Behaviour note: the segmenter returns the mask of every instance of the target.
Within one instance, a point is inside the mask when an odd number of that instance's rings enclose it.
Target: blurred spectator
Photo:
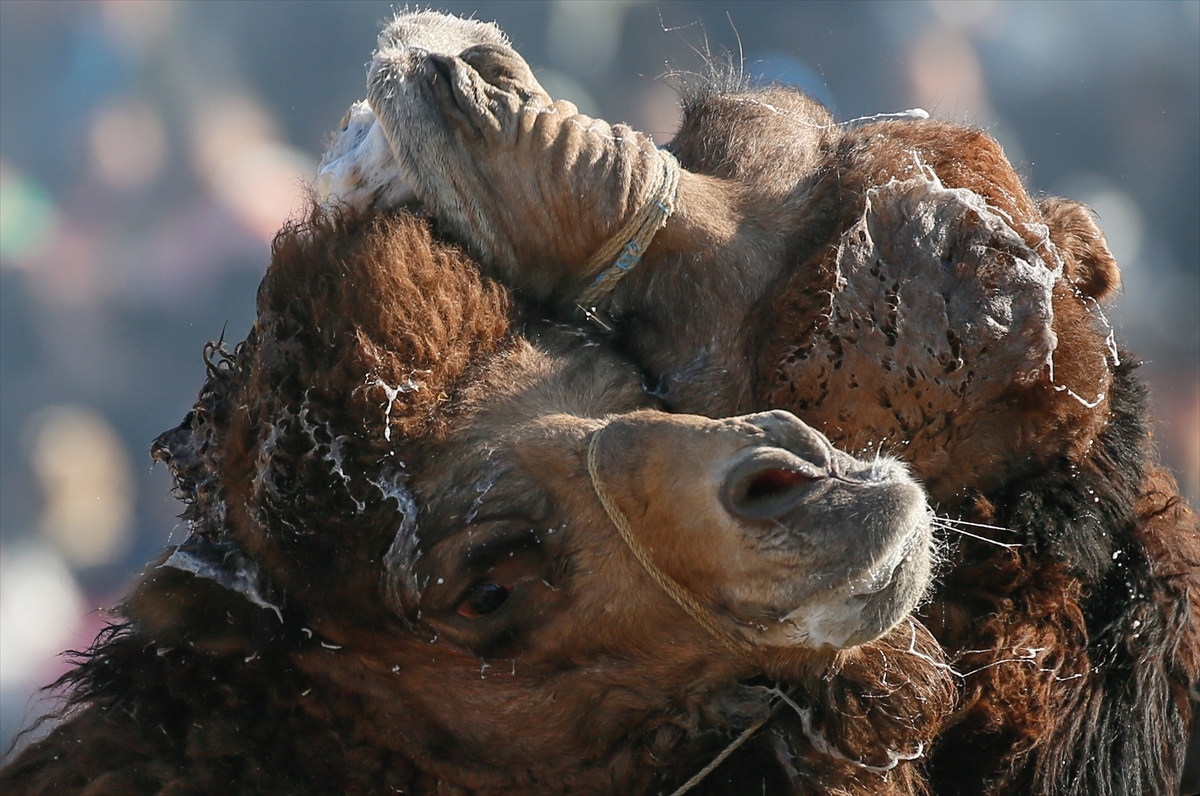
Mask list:
[[[199,350],[209,338],[242,339],[253,319],[254,289],[266,265],[272,233],[302,203],[326,134],[365,91],[364,67],[391,2],[276,4],[208,2],[6,2],[0,3],[0,538],[0,741],[6,749],[15,729],[42,710],[29,696],[64,670],[58,650],[86,646],[132,574],[170,540],[183,540],[165,471],[148,468],[147,443],[185,415],[203,376]],[[704,69],[704,59],[729,57],[756,78],[794,83],[830,105],[842,119],[923,106],[938,117],[985,127],[1001,142],[1035,191],[1074,196],[1096,209],[1123,270],[1126,292],[1110,315],[1118,337],[1149,362],[1161,451],[1195,504],[1200,495],[1200,130],[1200,2],[1021,3],[996,0],[848,3],[562,1],[550,3],[443,3],[445,10],[497,20],[536,69],[551,94],[669,140],[678,118],[671,86]]]

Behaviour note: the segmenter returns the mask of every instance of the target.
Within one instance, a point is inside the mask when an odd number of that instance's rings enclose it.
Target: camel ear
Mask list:
[[[1050,238],[1063,255],[1066,278],[1084,294],[1102,302],[1114,295],[1121,285],[1119,268],[1097,223],[1093,212],[1084,204],[1064,198],[1049,197],[1039,201],[1039,208],[1048,227]]]

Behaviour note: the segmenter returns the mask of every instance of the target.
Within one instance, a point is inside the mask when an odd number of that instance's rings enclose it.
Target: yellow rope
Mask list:
[[[625,516],[609,493],[599,473],[598,458],[598,442],[605,428],[601,428],[594,433],[589,444],[587,460],[589,474],[595,491],[609,518],[616,527],[627,545],[650,576],[669,596],[708,632],[741,658],[757,667],[761,666],[752,647],[743,640],[728,632],[711,613],[691,594],[673,579],[659,569],[645,549],[636,538]]]
[[[756,667],[760,666],[751,646],[741,639],[727,632],[704,606],[683,587],[654,564],[648,552],[637,540],[628,521],[608,491],[599,473],[598,454],[598,441],[605,427],[594,432],[589,444],[587,458],[588,471],[594,489],[608,516],[629,548],[651,577],[675,602],[712,635],[738,656]],[[704,768],[673,792],[670,796],[681,796],[697,785],[769,721],[776,711],[777,706],[748,727]]]
[[[724,762],[729,756],[774,716],[777,706],[760,719],[748,727],[730,744],[707,765],[695,775],[673,792],[669,796],[681,796],[690,790]]]
[[[677,197],[680,167],[678,161],[667,150],[657,150],[660,166],[646,192],[646,199],[632,218],[593,255],[586,265],[586,274],[599,273],[594,282],[580,296],[577,303],[586,312],[595,308],[612,290],[620,279],[637,265],[655,235],[665,224],[674,211]]]

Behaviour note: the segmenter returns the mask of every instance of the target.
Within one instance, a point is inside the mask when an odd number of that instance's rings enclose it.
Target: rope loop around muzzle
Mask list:
[[[717,640],[743,660],[760,669],[761,664],[752,646],[723,627],[718,619],[686,589],[657,566],[647,551],[637,539],[627,519],[609,492],[600,474],[598,462],[599,440],[607,427],[602,427],[593,433],[588,449],[587,458],[588,472],[594,489],[611,522],[616,526],[622,538],[646,571],[659,586],[665,592],[686,612]]]
[[[692,594],[654,564],[648,552],[636,538],[626,517],[610,494],[599,472],[598,457],[598,441],[606,427],[602,427],[594,432],[588,446],[587,461],[588,472],[594,489],[611,522],[616,526],[622,538],[649,575],[669,596],[707,631],[740,658],[757,668],[761,666],[749,644],[725,630],[714,616]],[[708,764],[673,792],[670,796],[682,796],[696,786],[757,732],[775,714],[778,703],[770,711],[747,727]]]

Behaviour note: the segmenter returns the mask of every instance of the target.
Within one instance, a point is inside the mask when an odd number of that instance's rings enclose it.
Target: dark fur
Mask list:
[[[958,562],[946,575],[931,617],[935,631],[950,649],[999,649],[1009,652],[1010,663],[995,665],[993,652],[962,654],[955,665],[961,671],[979,670],[965,679],[966,703],[961,726],[948,734],[932,763],[938,793],[1004,792],[1117,794],[1170,793],[1182,766],[1191,707],[1185,685],[1197,674],[1196,629],[1200,624],[1194,597],[1200,561],[1194,518],[1175,492],[1173,483],[1158,467],[1144,473],[1149,457],[1144,390],[1127,364],[1115,371],[1112,421],[1098,437],[1094,454],[1083,467],[1068,462],[989,496],[989,520],[1021,534],[1026,547],[1017,556],[974,542],[963,544]],[[966,625],[968,615],[989,617],[972,628]],[[996,760],[987,770],[979,762]]]
[[[208,347],[208,378],[191,413],[154,443],[153,454],[171,468],[193,535],[170,556],[187,555],[203,576],[155,560],[120,608],[125,621],[104,630],[61,682],[64,721],[0,772],[5,794],[646,793],[674,790],[770,708],[769,682],[689,619],[638,566],[601,509],[582,465],[581,443],[605,416],[652,406],[635,369],[597,346],[581,347],[543,329],[536,346],[514,334],[507,297],[454,248],[435,241],[422,221],[402,216],[350,222],[318,215],[279,234],[258,298],[258,321],[246,340],[231,350]],[[906,623],[861,649],[781,659],[791,699],[810,712],[815,730],[842,755],[875,766],[929,743],[953,704],[953,686],[933,637],[915,623]],[[734,792],[763,775],[792,793],[907,796],[925,792],[918,767],[902,764],[884,777],[817,751],[791,707],[780,705],[774,721],[696,793]],[[466,585],[500,570],[528,582],[524,598],[500,627],[461,619],[453,591],[439,598],[437,573]],[[536,545],[518,546],[492,564],[472,557],[502,542],[512,516],[546,527]],[[574,429],[559,449],[545,425],[534,435],[521,424],[544,419]],[[389,385],[416,384],[390,401],[375,379]],[[464,516],[476,509],[498,519],[474,523]],[[478,490],[479,478],[500,475],[494,489]]]
[[[927,613],[930,625],[965,675],[960,720],[944,735],[929,764],[938,794],[1172,793],[1178,784],[1193,707],[1186,688],[1200,677],[1200,529],[1170,477],[1157,466],[1147,427],[1146,391],[1127,362],[1117,367],[1106,351],[1089,306],[1115,293],[1119,273],[1088,210],[1066,200],[1030,201],[999,149],[984,133],[941,123],[889,122],[828,135],[814,159],[811,133],[797,129],[792,158],[770,152],[781,136],[778,117],[733,104],[720,83],[685,96],[683,127],[671,146],[686,167],[727,178],[795,204],[797,214],[776,246],[783,273],[775,287],[745,315],[747,361],[758,363],[756,397],[739,408],[787,407],[852,451],[882,439],[923,474],[946,514],[1008,528],[1014,535],[992,533],[999,541],[1024,543],[1017,554],[968,539],[961,542]],[[1041,220],[1064,261],[1064,279],[1054,290],[1056,378],[1088,396],[1107,391],[1108,399],[1092,410],[1042,384],[1010,388],[993,404],[938,416],[921,406],[923,391],[936,403],[936,374],[916,374],[909,393],[884,406],[900,420],[879,421],[869,372],[859,373],[859,394],[818,389],[838,377],[836,360],[815,369],[802,360],[826,323],[819,299],[828,288],[830,245],[859,216],[864,188],[881,184],[914,151],[950,186],[971,188],[1014,218]],[[663,362],[638,350],[658,338],[641,336],[645,323],[670,333],[664,310],[639,299],[636,273],[615,301],[637,305],[622,333],[640,360]],[[693,260],[664,252],[659,273],[640,277],[647,291],[675,269],[727,269],[739,258],[710,251]],[[735,86],[733,93],[789,107],[785,89],[750,92]],[[693,312],[693,299],[650,297]],[[928,426],[948,421],[946,436],[926,436]],[[1038,649],[1033,661],[1019,661],[1020,648]],[[989,420],[971,430],[971,414]],[[1030,236],[1027,243],[1044,252],[1044,244]]]
[[[912,464],[943,516],[999,526],[997,541],[1022,543],[1017,553],[968,540],[959,543],[925,618],[963,673],[963,710],[928,764],[940,791],[948,794],[1169,793],[1177,786],[1193,706],[1185,692],[1200,676],[1200,548],[1196,519],[1156,460],[1148,437],[1143,389],[1129,365],[1118,365],[1099,306],[1120,286],[1118,268],[1089,209],[1066,199],[1032,200],[998,144],[982,131],[939,121],[889,121],[838,127],[822,106],[788,87],[748,88],[727,74],[684,94],[682,127],[668,147],[683,166],[675,212],[633,271],[619,281],[604,306],[613,344],[646,368],[655,392],[677,411],[719,416],[771,408],[791,410],[849,452],[891,451]],[[987,205],[959,215],[943,251],[914,249],[916,221],[888,188],[930,178],[951,191],[966,190]],[[495,267],[505,279],[562,313],[573,312],[579,291],[595,274],[563,275],[562,259],[535,250]],[[1011,289],[1013,316],[1005,334],[964,354],[964,340],[994,319],[984,313],[938,324],[956,299],[1004,294],[1006,273],[1032,280]],[[587,214],[572,223],[595,239],[568,262],[580,269],[622,220]],[[842,266],[856,249],[876,258],[858,270],[860,305],[845,297]],[[892,213],[891,238],[873,241],[855,230],[868,211]],[[614,184],[636,186],[639,175],[613,172]]]

